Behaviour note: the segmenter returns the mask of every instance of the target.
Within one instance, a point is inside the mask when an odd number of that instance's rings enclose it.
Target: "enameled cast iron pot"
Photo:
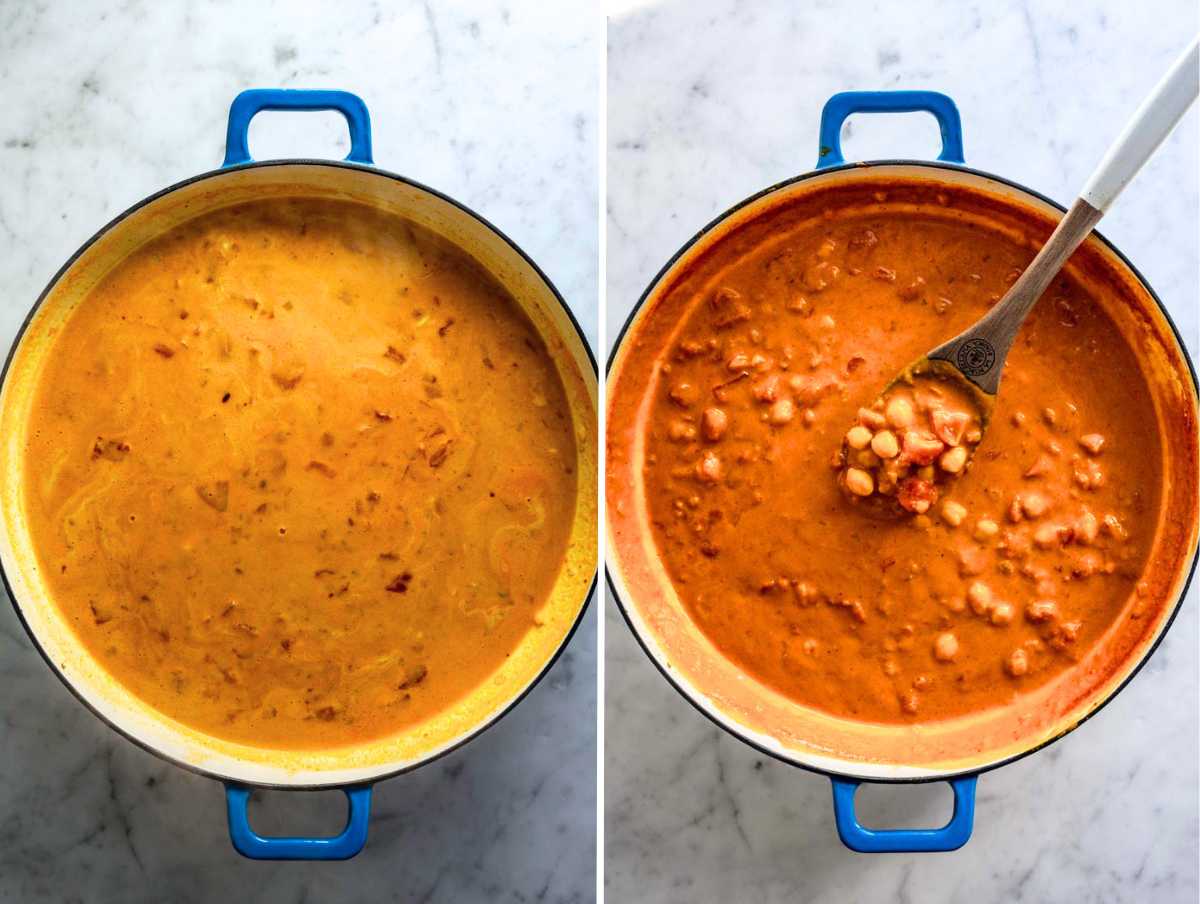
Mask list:
[[[1167,447],[1164,474],[1180,475],[1179,495],[1189,499],[1180,516],[1179,568],[1167,574],[1168,599],[1112,670],[1097,678],[1093,689],[1075,699],[1044,729],[1002,744],[999,731],[982,716],[950,736],[955,756],[924,761],[919,753],[920,733],[900,737],[888,726],[849,723],[796,706],[743,674],[708,641],[685,613],[656,557],[638,496],[640,461],[636,438],[641,422],[621,423],[614,437],[613,400],[627,391],[642,399],[657,378],[647,372],[655,339],[638,348],[639,325],[661,295],[715,241],[780,202],[819,188],[865,180],[911,180],[976,189],[1004,205],[1015,205],[1046,221],[1046,234],[1064,210],[1045,197],[1005,179],[964,167],[959,113],[950,98],[934,92],[847,92],[833,96],[822,112],[817,170],[766,189],[732,208],[695,235],[654,278],[628,319],[608,362],[609,445],[624,449],[618,462],[609,455],[606,572],[619,607],[643,649],[677,691],[721,727],[766,754],[831,778],[836,824],[844,845],[861,852],[944,851],[960,848],[971,836],[977,775],[1031,753],[1065,735],[1119,692],[1151,655],[1179,609],[1196,563],[1195,460],[1197,393],[1195,370],[1164,307],[1132,265],[1103,237],[1094,233],[1079,253],[1125,287],[1160,349],[1145,350],[1168,376],[1162,393],[1184,440],[1179,450]],[[943,147],[937,162],[894,160],[846,165],[841,154],[839,133],[851,113],[914,112],[931,113],[939,123]],[[854,797],[861,782],[920,782],[948,781],[955,798],[952,820],[939,829],[876,830],[863,827],[855,817]],[[872,749],[900,750],[899,740],[910,745],[914,753],[873,760]],[[613,489],[621,481],[631,488],[627,505],[614,505]],[[928,738],[940,729],[921,726]]]
[[[231,839],[238,852],[255,859],[343,859],[354,856],[366,842],[372,783],[423,765],[473,738],[512,708],[548,670],[577,626],[596,582],[596,441],[597,366],[580,329],[556,288],[518,246],[469,208],[433,190],[373,166],[368,109],[358,97],[341,91],[249,90],[231,104],[224,167],[178,183],[138,203],[107,224],[62,267],[34,305],[7,359],[0,387],[0,501],[3,510],[0,555],[4,581],[22,623],[49,666],[85,706],[127,739],[175,764],[225,782]],[[541,615],[545,625],[528,633],[494,677],[433,718],[398,735],[348,749],[311,752],[274,751],[230,743],[197,732],[158,713],[124,690],[85,650],[40,585],[36,556],[23,523],[21,496],[24,426],[36,378],[54,329],[112,267],[132,251],[176,225],[217,208],[268,197],[325,198],[365,204],[410,220],[453,242],[477,260],[510,293],[539,332],[554,359],[569,400],[577,442],[577,503],[566,559]],[[352,147],[345,162],[294,159],[254,162],[246,146],[249,121],[261,110],[334,110],[345,116]],[[250,828],[246,810],[251,787],[344,790],[350,805],[345,831],[331,838],[263,838]]]

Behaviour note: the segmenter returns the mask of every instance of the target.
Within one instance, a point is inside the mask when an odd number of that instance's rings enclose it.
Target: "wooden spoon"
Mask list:
[[[859,424],[850,429],[835,460],[842,489],[873,512],[899,515],[925,512],[938,497],[936,483],[964,472],[993,412],[1006,356],[1027,314],[1106,211],[1184,115],[1199,92],[1200,52],[1195,39],[1139,108],[1045,244],[1003,298],[975,324],[903,369],[870,408],[861,410]],[[941,423],[921,425],[920,420],[940,417]],[[867,430],[872,432],[870,443],[862,445]],[[889,434],[881,444],[878,433]]]

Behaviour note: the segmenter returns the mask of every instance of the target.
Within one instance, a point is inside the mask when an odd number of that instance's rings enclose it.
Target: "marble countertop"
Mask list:
[[[1105,2],[954,4],[917,0],[908,3],[667,0],[609,21],[607,337],[612,342],[635,301],[660,267],[701,225],[758,189],[810,169],[816,161],[818,112],[830,94],[846,89],[930,88],[949,92],[962,112],[967,162],[1069,202],[1140,100],[1198,28],[1196,5],[1188,0],[1149,0],[1135,5]],[[640,651],[610,599],[606,610],[606,886],[610,900],[702,903],[719,901],[842,902],[1196,902],[1198,893],[1197,600],[1194,588],[1165,642],[1139,677],[1100,714],[1059,744],[980,779],[974,837],[961,852],[937,855],[852,855],[835,834],[829,781],[763,757],[706,721],[664,681]],[[1101,230],[1133,260],[1169,307],[1194,352],[1197,342],[1197,114],[1195,109],[1104,220]],[[857,117],[843,140],[848,159],[936,155],[938,131],[929,117]],[[868,825],[941,824],[950,812],[950,789],[942,785],[863,790],[859,810]]]
[[[102,224],[135,201],[173,182],[220,165],[228,104],[245,87],[338,87],[358,92],[371,108],[378,165],[440,189],[482,213],[524,247],[557,284],[596,345],[597,123],[599,28],[578,5],[558,4],[548,14],[536,0],[504,5],[341,3],[240,4],[202,3],[73,4],[0,0],[0,338],[6,349],[32,302],[63,261]],[[591,901],[595,887],[595,608],[545,680],[514,712],[465,748],[424,769],[377,786],[370,841],[361,856],[346,864],[251,863],[236,855],[228,840],[220,785],[172,767],[122,740],[82,708],[42,662],[7,605],[0,608],[0,900],[19,902],[385,901]],[[250,145],[257,156],[345,156],[345,126],[335,114],[276,114],[255,120]],[[337,831],[345,814],[341,794],[270,794],[254,807],[262,832]]]

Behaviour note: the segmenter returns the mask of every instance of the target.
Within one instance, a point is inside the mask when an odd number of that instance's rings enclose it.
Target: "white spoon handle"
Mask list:
[[[1105,212],[1177,124],[1200,92],[1200,51],[1197,39],[1193,41],[1138,109],[1120,136],[1111,147],[1080,193],[1080,197],[1096,210]]]
[[[998,392],[1002,369],[1010,347],[1025,317],[1077,247],[1083,242],[1111,204],[1184,115],[1200,91],[1200,52],[1195,39],[1142,105],[1102,161],[1075,202],[1045,244],[1002,299],[975,324],[928,354],[927,358],[947,361],[987,394],[994,395]]]

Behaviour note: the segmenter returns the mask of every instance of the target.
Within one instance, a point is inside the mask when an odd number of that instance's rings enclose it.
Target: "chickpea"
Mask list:
[[[704,438],[713,442],[719,441],[726,432],[728,425],[728,417],[722,409],[717,407],[711,407],[704,410],[701,425]]]
[[[1028,518],[1035,519],[1044,515],[1049,508],[1049,502],[1045,497],[1038,493],[1027,493],[1019,496],[1022,511]]]
[[[1029,664],[1026,652],[1022,649],[1018,648],[1011,653],[1005,662],[1005,669],[1010,676],[1015,678],[1025,675],[1028,671]]]
[[[1105,444],[1105,437],[1097,433],[1092,433],[1080,437],[1079,444],[1092,455],[1099,455]]]
[[[699,395],[699,390],[693,385],[685,381],[683,381],[673,386],[669,393],[669,398],[676,404],[684,408],[688,407],[698,399]]]
[[[915,421],[915,414],[912,404],[907,398],[900,396],[895,396],[887,402],[884,414],[888,423],[897,428],[902,429],[912,426]]]
[[[990,519],[981,519],[976,523],[974,535],[977,540],[984,541],[992,539],[997,536],[999,529],[998,523]]]
[[[793,403],[790,399],[784,398],[776,401],[771,407],[769,415],[769,419],[772,424],[779,426],[783,425],[789,422],[794,418],[795,410]]]
[[[1057,413],[1053,407],[1045,407],[1042,412],[1042,420],[1049,426],[1055,426],[1058,420]]]
[[[891,459],[896,457],[899,453],[899,442],[895,434],[888,430],[882,430],[871,439],[871,450],[882,459]]]
[[[1100,525],[1096,516],[1090,510],[1085,510],[1076,521],[1075,528],[1075,538],[1081,543],[1087,545],[1094,543],[1098,536]]]
[[[1012,622],[1014,615],[1014,607],[1008,603],[1002,602],[996,604],[992,609],[990,613],[990,620],[993,625],[1000,626],[1006,626]]]
[[[722,476],[722,468],[720,459],[714,452],[708,451],[704,453],[702,460],[697,465],[697,475],[702,481],[713,483],[718,482]]]
[[[887,424],[886,418],[879,412],[869,408],[859,408],[857,416],[859,423],[863,426],[876,431],[884,428]]]
[[[1025,611],[1025,616],[1028,621],[1035,623],[1041,623],[1056,618],[1058,614],[1058,608],[1056,602],[1052,600],[1039,600],[1027,605]]]
[[[1100,557],[1093,553],[1088,552],[1080,556],[1076,563],[1072,565],[1071,572],[1073,576],[1081,578],[1086,578],[1095,574],[1103,568],[1103,562]]]
[[[941,507],[941,516],[946,523],[953,527],[959,526],[965,518],[968,510],[960,503],[953,501],[948,501]]]
[[[861,497],[870,496],[874,490],[874,482],[871,476],[867,471],[857,468],[850,468],[846,470],[844,479],[846,487],[851,493]]]
[[[894,467],[898,459],[891,459],[877,474],[878,489],[881,494],[888,495],[894,495],[898,489],[898,481],[900,474],[899,468]]]
[[[1011,423],[1016,427],[1020,428],[1026,423],[1026,415],[1020,411],[1015,411],[1011,417]]]
[[[868,470],[878,467],[881,462],[879,458],[869,449],[864,449],[853,453],[852,457],[853,461],[857,466]]]
[[[949,632],[943,632],[936,637],[933,651],[936,659],[943,662],[948,662],[953,661],[958,652],[959,644],[954,634]]]
[[[1062,530],[1061,526],[1051,523],[1047,523],[1039,526],[1035,532],[1033,538],[1036,545],[1043,549],[1047,549],[1060,544],[1062,537]]]
[[[960,473],[965,465],[967,458],[967,451],[965,447],[960,446],[956,446],[943,453],[940,457],[938,462],[941,469],[948,473],[955,474]]]
[[[677,419],[671,422],[668,428],[668,436],[673,441],[679,442],[688,441],[694,439],[696,435],[695,427],[691,424],[684,420]]]
[[[866,449],[872,442],[873,437],[871,432],[868,428],[859,425],[850,428],[845,437],[847,445],[852,449],[859,450]]]
[[[973,611],[980,616],[989,610],[993,602],[993,595],[991,589],[981,581],[974,581],[967,587],[967,599]]]

